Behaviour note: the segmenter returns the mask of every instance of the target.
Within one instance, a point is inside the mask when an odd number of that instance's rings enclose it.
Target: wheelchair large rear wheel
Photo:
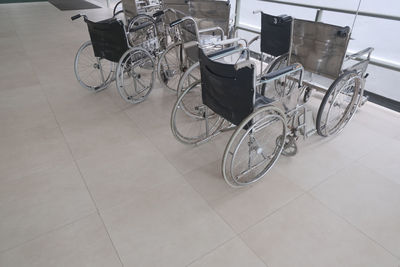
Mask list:
[[[188,62],[188,66],[189,64],[190,66],[183,74],[180,79],[178,84],[177,91],[178,96],[183,93],[186,89],[191,87],[193,84],[198,83],[199,89],[201,92],[201,77],[200,66],[199,62],[194,63]]]
[[[316,121],[316,127],[319,135],[323,136],[327,136],[339,133],[344,128],[354,115],[359,105],[362,95],[362,88],[361,84],[362,82],[360,76],[354,71],[346,72],[334,81],[326,93],[319,108]]]
[[[114,71],[114,63],[107,60],[95,57],[91,41],[87,41],[80,47],[76,55],[74,63],[74,67],[75,75],[77,79],[81,86],[89,90],[94,91],[99,91],[105,89],[112,82]]]
[[[155,75],[155,64],[151,55],[145,50],[141,48],[133,48],[124,53],[118,64],[116,72],[116,78],[117,88],[122,98],[126,101],[132,103],[138,103],[144,101],[150,93],[153,88]]]
[[[198,144],[208,139],[217,133],[221,127],[224,120],[203,104],[201,93],[201,85],[199,81],[196,81],[180,95],[174,106],[171,116],[171,130],[176,139],[185,144]]]
[[[164,87],[172,91],[176,92],[178,85],[180,79],[182,75],[188,68],[187,63],[185,52],[183,48],[183,43],[177,43],[171,45],[164,51],[159,60],[157,68],[158,72],[158,76],[159,80]]]
[[[266,106],[255,111],[242,121],[231,137],[225,149],[222,164],[222,173],[224,178],[228,184],[234,187],[244,186],[255,182],[262,178],[273,166],[278,159],[284,147],[284,142],[287,132],[285,114],[279,109],[272,106]]]

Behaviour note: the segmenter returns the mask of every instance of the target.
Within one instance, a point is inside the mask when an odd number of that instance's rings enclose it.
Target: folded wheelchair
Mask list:
[[[230,2],[225,0],[192,0],[188,1],[176,0],[167,0],[163,3],[165,7],[169,7],[176,11],[175,15],[176,19],[169,19],[171,29],[175,30],[177,38],[168,46],[161,56],[158,62],[158,76],[160,81],[166,88],[176,92],[179,80],[184,72],[193,64],[198,61],[198,44],[205,44],[226,38],[225,32],[228,36],[231,31],[230,10]]]
[[[350,120],[361,103],[369,58],[373,48],[369,48],[347,58],[359,59],[362,54],[367,54],[366,58],[342,71],[342,67],[350,35],[349,28],[321,23],[295,19],[285,16],[273,16],[262,13],[261,51],[272,59],[266,70],[257,74],[256,70],[260,63],[250,59],[250,51],[247,45],[237,45],[237,39],[230,40],[234,45],[208,55],[199,48],[199,62],[190,67],[182,78],[193,69],[200,67],[201,79],[193,82],[187,86],[183,83],[178,84],[182,93],[175,104],[171,116],[171,130],[176,139],[185,144],[199,145],[225,131],[234,130],[225,149],[222,162],[222,174],[227,183],[234,187],[244,186],[258,181],[273,167],[280,155],[293,156],[297,151],[296,139],[301,135],[305,138],[315,133],[325,136],[339,133]],[[307,103],[311,89],[316,89],[325,93],[319,107],[316,119]],[[316,82],[315,75],[333,80],[328,89]],[[228,44],[229,40],[213,43],[220,46]]]
[[[134,0],[122,0],[118,2],[117,2],[114,7],[113,12],[114,17],[118,15],[123,13],[125,17],[126,21],[128,21],[135,17],[139,14],[152,14],[162,9],[162,4],[160,1],[156,0],[142,0],[138,1]]]

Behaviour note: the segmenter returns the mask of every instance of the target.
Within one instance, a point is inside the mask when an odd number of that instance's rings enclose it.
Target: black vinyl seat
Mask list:
[[[272,101],[261,95],[255,93],[255,65],[250,61],[244,61],[241,65],[242,67],[238,68],[233,64],[220,63],[212,60],[204,53],[202,49],[199,49],[199,56],[201,76],[202,94],[202,98],[203,104],[222,117],[233,124],[238,125],[260,105],[266,105]]]
[[[118,62],[122,56],[128,49],[127,39],[124,26],[122,22],[114,18],[109,19],[97,22],[93,22],[87,19],[85,19],[86,24],[87,22],[88,29],[92,44],[95,56],[101,58],[103,58],[113,62]]]
[[[288,53],[289,51],[291,39],[292,23],[293,20],[292,17],[286,15],[274,16],[268,14],[262,13],[261,20],[261,52],[271,55],[275,57]]]

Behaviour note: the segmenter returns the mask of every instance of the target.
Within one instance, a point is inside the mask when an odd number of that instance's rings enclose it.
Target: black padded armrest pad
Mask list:
[[[237,46],[232,46],[227,48],[226,48],[210,54],[208,54],[209,59],[210,58],[212,58],[225,53],[233,51],[239,47]]]
[[[143,23],[138,26],[135,26],[129,29],[129,32],[134,32],[147,27],[153,24],[150,22],[145,22],[147,23]]]
[[[164,12],[165,11],[161,10],[156,12],[153,14],[153,17],[158,17],[164,14]]]
[[[262,77],[261,78],[262,81],[266,81],[277,77],[287,72],[289,72],[295,69],[296,67],[296,65],[291,65],[286,67],[285,67],[276,71],[269,73],[268,73]]]

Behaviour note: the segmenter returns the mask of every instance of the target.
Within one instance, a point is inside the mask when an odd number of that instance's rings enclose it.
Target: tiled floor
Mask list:
[[[400,115],[371,104],[364,106],[344,132],[335,138],[325,139],[315,136],[299,144],[299,154],[292,158],[281,158],[269,175],[253,186],[243,189],[232,189],[226,185],[220,174],[220,161],[229,133],[218,137],[213,142],[194,148],[177,143],[169,129],[169,115],[175,96],[157,86],[146,102],[134,106],[123,103],[114,85],[99,93],[91,93],[80,87],[73,74],[74,55],[82,42],[89,38],[83,21],[70,22],[69,17],[77,12],[62,12],[46,2],[26,4],[0,4],[0,266],[175,266],[380,266],[400,267]],[[109,10],[88,10],[91,18],[107,17]]]

